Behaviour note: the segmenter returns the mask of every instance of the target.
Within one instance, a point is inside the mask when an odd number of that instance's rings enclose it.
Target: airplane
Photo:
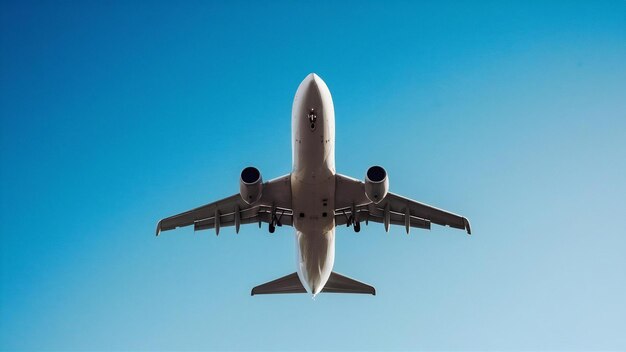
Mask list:
[[[320,293],[340,293],[377,294],[374,287],[337,273],[333,271],[335,255],[335,228],[342,225],[351,226],[356,233],[360,231],[362,221],[366,225],[370,222],[382,223],[388,233],[390,225],[403,225],[408,235],[411,228],[430,229],[432,223],[464,230],[471,235],[470,223],[467,218],[389,192],[389,180],[386,170],[380,166],[371,166],[366,172],[364,181],[336,173],[335,164],[335,121],[333,100],[326,84],[317,74],[311,72],[300,84],[296,92],[292,107],[292,172],[263,183],[261,172],[252,165],[241,170],[239,182],[239,192],[227,198],[160,220],[157,225],[156,234],[181,227],[193,225],[195,231],[213,228],[217,236],[222,227],[233,226],[238,234],[241,225],[267,223],[269,232],[273,234],[277,226],[291,226],[295,228],[297,255],[297,270],[293,273],[253,288],[250,294],[310,293],[314,297]]]

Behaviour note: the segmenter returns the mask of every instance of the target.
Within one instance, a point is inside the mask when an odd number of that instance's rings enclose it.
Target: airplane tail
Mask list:
[[[264,294],[304,293],[307,293],[296,272],[255,287],[251,290],[251,295]],[[375,295],[376,292],[374,287],[334,272],[332,272],[328,281],[321,292],[332,293],[344,293],[367,294]]]
[[[305,293],[307,292],[300,280],[296,272],[293,273],[280,278],[255,287],[252,289],[251,294],[253,296],[257,294],[271,294],[294,293]]]
[[[367,294],[376,295],[376,291],[374,287],[342,275],[335,272],[332,272],[328,281],[321,292],[336,293],[344,293]]]

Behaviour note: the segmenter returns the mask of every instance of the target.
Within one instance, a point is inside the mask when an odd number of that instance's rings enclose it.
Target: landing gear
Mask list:
[[[357,217],[358,217],[358,214],[355,207],[353,206],[351,210],[351,215],[347,215],[344,209],[343,213],[346,219],[346,227],[348,227],[353,226],[354,230],[356,233],[360,232],[361,227],[360,226],[360,222]],[[367,218],[366,220],[366,225],[367,223]]]
[[[271,215],[271,220],[269,223],[269,231],[270,233],[274,233],[277,226],[281,227],[282,226],[281,219],[284,212],[282,210],[279,216],[276,215],[276,209],[273,209]]]

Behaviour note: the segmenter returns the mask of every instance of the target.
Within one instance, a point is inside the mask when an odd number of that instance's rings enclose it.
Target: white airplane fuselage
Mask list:
[[[318,294],[329,279],[334,264],[335,246],[335,219],[334,215],[335,191],[335,122],[333,101],[329,89],[320,77],[311,73],[302,81],[295,95],[292,111],[292,143],[293,169],[291,175],[291,184],[294,226],[296,231],[297,263],[297,273],[304,287],[314,295]]]

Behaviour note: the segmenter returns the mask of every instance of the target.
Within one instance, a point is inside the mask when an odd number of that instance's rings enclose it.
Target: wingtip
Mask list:
[[[464,224],[464,226],[466,230],[468,235],[471,235],[471,229],[469,221],[467,218],[463,218]]]
[[[156,236],[157,238],[160,234],[161,230],[161,221],[159,221],[156,228]]]

